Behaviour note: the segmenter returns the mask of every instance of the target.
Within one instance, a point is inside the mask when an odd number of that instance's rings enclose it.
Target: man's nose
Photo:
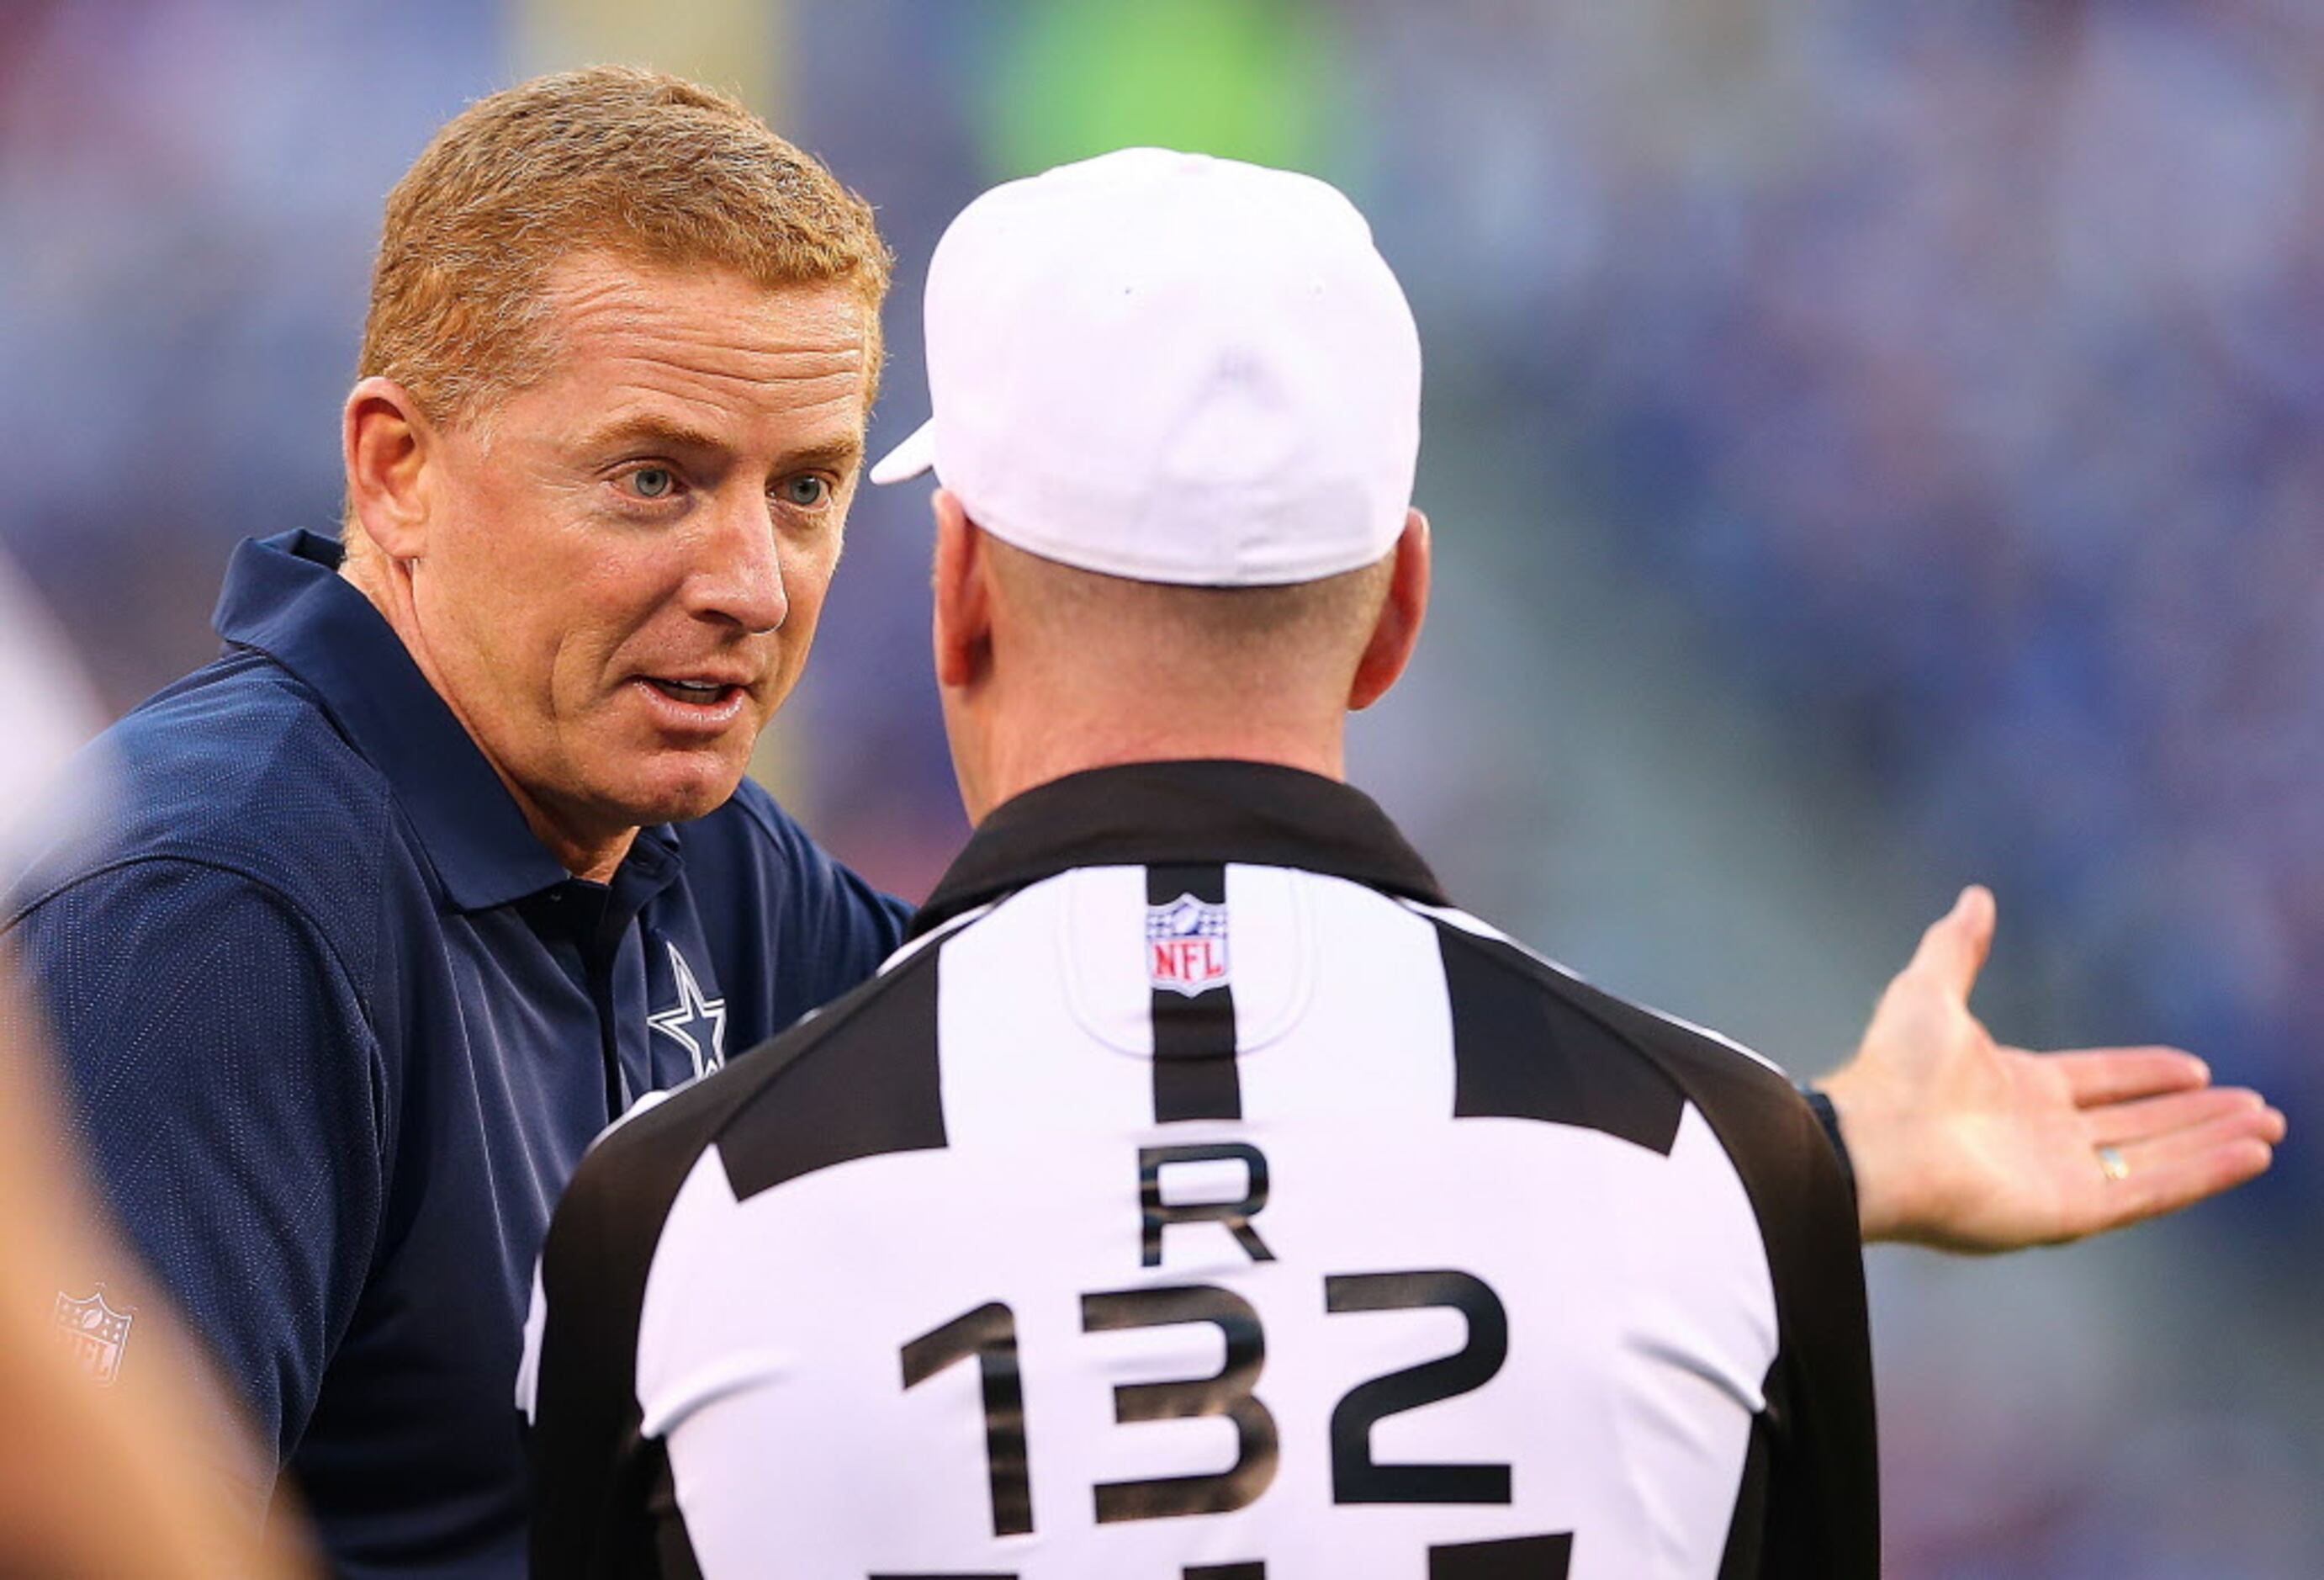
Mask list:
[[[788,613],[779,548],[766,499],[754,491],[737,490],[733,497],[719,499],[708,525],[708,539],[693,577],[696,611],[733,623],[753,633],[779,629]]]

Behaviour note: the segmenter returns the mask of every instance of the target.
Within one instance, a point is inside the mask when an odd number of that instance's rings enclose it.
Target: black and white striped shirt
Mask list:
[[[872,982],[754,1054],[618,1127],[585,1160],[549,1234],[518,1394],[534,1420],[537,1575],[812,1576],[818,1580],[1500,1580],[1876,1574],[1877,1520],[1870,1367],[1855,1212],[1838,1158],[1799,1094],[1754,1055],[1597,991],[1445,904],[1426,868],[1368,798],[1283,767],[1188,762],[1096,770],[1032,790],[989,818],[918,919],[916,938]]]

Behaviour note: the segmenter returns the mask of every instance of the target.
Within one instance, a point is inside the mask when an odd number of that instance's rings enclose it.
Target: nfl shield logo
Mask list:
[[[117,1378],[133,1313],[113,1309],[106,1301],[102,1284],[89,1297],[76,1301],[60,1291],[54,1307],[54,1318],[69,1348],[89,1376],[99,1384],[110,1384]]]
[[[1167,905],[1148,907],[1146,931],[1151,987],[1168,990],[1191,997],[1229,983],[1227,907],[1206,903],[1186,893]]]

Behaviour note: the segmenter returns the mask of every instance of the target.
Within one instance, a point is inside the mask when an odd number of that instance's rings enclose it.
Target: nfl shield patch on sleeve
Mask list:
[[[71,1352],[89,1376],[99,1384],[111,1384],[118,1375],[134,1311],[115,1310],[106,1302],[101,1283],[90,1296],[76,1300],[60,1291],[54,1306],[54,1319]]]

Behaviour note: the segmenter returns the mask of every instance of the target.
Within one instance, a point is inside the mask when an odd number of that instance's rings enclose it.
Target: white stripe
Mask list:
[[[1434,929],[1366,887],[1335,878],[1236,867],[1229,893],[1235,901],[1239,1020],[1247,995],[1264,1006],[1265,973],[1242,970],[1240,958],[1255,958],[1278,975],[1307,979],[1298,991],[1296,1028],[1274,1033],[1270,1046],[1240,1060],[1244,1120],[1250,1123],[1377,1123],[1390,1116],[1406,1123],[1452,1118],[1456,1085],[1450,1012]],[[1260,956],[1261,939],[1294,936],[1280,920],[1299,918],[1298,941],[1305,957],[1295,963],[1279,947],[1270,956]],[[1251,909],[1246,927],[1246,900],[1264,896],[1272,905]]]
[[[1034,885],[998,906],[976,926],[953,936],[937,962],[940,1066],[945,1132],[953,1146],[1024,1145],[1071,1128],[1098,1136],[1129,1133],[1152,1124],[1150,986],[1146,974],[1144,869],[1127,866],[1083,870]]]

